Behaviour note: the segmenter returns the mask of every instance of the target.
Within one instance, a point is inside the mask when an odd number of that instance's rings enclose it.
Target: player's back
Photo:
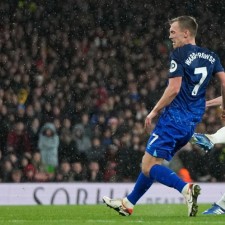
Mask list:
[[[188,44],[182,47],[175,49],[171,56],[171,65],[169,77],[173,77],[182,76],[182,83],[181,88],[179,93],[174,100],[166,110],[168,110],[174,113],[178,113],[182,115],[187,119],[188,118],[200,121],[205,110],[205,96],[207,87],[212,77],[216,72],[223,71],[223,68],[220,63],[218,56],[213,52],[195,45]]]

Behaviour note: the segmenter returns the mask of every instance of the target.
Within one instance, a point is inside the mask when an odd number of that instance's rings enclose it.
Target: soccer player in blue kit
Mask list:
[[[155,117],[160,116],[151,134],[147,144],[145,153],[142,160],[142,170],[131,193],[122,199],[111,199],[105,195],[102,200],[106,205],[115,210],[121,215],[126,216],[131,215],[134,207],[137,202],[151,186],[156,181],[165,185],[177,189],[184,197],[188,207],[188,216],[196,216],[198,210],[197,199],[200,193],[200,189],[199,185],[185,182],[180,178],[171,170],[162,164],[164,160],[170,161],[175,153],[189,141],[193,134],[197,124],[200,122],[205,111],[205,96],[207,85],[214,74],[221,83],[221,95],[225,103],[225,75],[224,70],[217,55],[213,52],[196,45],[195,41],[198,25],[193,17],[187,16],[180,16],[169,21],[170,26],[169,33],[169,38],[171,39],[174,50],[170,56],[170,67],[168,77],[168,84],[162,96],[152,110],[147,116],[145,122],[145,128],[147,132],[151,132],[152,122]]]

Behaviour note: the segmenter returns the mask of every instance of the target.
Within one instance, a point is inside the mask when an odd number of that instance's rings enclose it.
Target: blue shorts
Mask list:
[[[192,136],[196,127],[196,123],[190,122],[186,122],[182,124],[177,122],[173,120],[168,116],[166,116],[162,115],[159,119],[159,120],[150,137],[147,143],[146,150],[149,154],[157,158],[162,158],[168,161],[170,161],[176,152],[181,149],[184,145],[186,145]]]

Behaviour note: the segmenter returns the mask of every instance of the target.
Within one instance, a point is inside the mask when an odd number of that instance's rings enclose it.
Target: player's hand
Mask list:
[[[145,124],[144,128],[147,134],[148,133],[149,134],[151,130],[152,120],[157,114],[158,113],[156,113],[152,111],[153,112],[150,112],[147,116],[145,120]]]
[[[225,120],[225,109],[223,109],[221,115],[221,119],[224,120]]]
[[[206,101],[206,106],[205,104],[207,110],[208,107],[210,107],[210,102],[208,101]]]

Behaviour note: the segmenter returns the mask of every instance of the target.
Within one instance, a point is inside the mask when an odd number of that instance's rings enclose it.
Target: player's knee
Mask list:
[[[161,165],[162,164],[162,160],[158,159],[160,160],[156,160],[155,162],[155,160],[148,163],[142,163],[142,172],[145,176],[149,177],[150,175],[149,176],[151,168],[155,165]]]
[[[149,177],[149,173],[152,166],[153,165],[148,164],[150,165],[143,164],[145,165],[142,165],[142,172],[145,176]]]

